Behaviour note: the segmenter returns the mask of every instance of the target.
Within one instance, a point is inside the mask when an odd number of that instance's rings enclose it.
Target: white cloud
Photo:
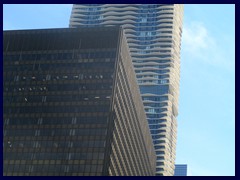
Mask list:
[[[211,33],[206,25],[200,22],[192,22],[188,24],[184,24],[182,42],[182,47],[183,53],[187,55],[188,58],[183,60],[189,60],[198,61],[203,63],[230,71],[234,71],[235,60],[233,59],[235,58],[234,53],[229,52],[228,53],[224,47],[225,45],[226,47],[229,42],[225,42],[223,38],[222,43],[223,44],[221,44],[217,42],[221,42],[216,39],[222,37],[215,37],[213,33]]]
[[[194,22],[189,25],[184,25],[183,32],[183,44],[184,42],[186,47],[186,51],[193,53],[197,53],[195,52],[200,50],[198,49],[204,49],[208,47],[209,47],[209,43],[212,43],[210,38],[209,37],[206,27],[201,23],[197,22]]]

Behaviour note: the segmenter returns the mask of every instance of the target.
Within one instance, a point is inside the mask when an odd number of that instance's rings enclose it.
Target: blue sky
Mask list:
[[[188,164],[188,174],[194,176],[214,175],[218,176],[231,175],[235,175],[235,6],[226,4],[220,5],[189,4],[184,6],[184,21],[182,41],[181,60],[180,99],[179,108],[178,125],[177,154],[176,163]],[[68,27],[72,5],[35,5],[3,5],[3,30],[29,29],[38,29]]]

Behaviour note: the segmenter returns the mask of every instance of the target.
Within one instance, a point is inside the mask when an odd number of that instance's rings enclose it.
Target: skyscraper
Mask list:
[[[174,176],[187,176],[187,164],[177,164],[176,163],[175,168]]]
[[[3,96],[4,100],[4,122],[3,175],[57,176],[102,175],[155,175],[155,153],[142,102],[126,40],[122,29],[118,27],[91,28],[28,30],[4,31],[3,36],[3,50],[4,70],[3,74],[4,90]]]
[[[180,64],[180,57],[183,11],[183,5],[175,4],[74,4],[72,10],[70,21],[70,27],[74,28],[81,27],[107,26],[122,25],[125,29],[127,40],[139,85],[146,113],[154,144],[157,157],[156,168],[156,175],[173,175],[174,171],[177,131],[178,100],[179,94]]]

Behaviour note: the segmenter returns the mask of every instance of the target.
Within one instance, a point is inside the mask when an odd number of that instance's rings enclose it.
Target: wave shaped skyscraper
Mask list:
[[[83,27],[106,26],[122,25],[124,27],[130,51],[142,97],[146,113],[154,144],[157,157],[156,166],[156,175],[170,176],[174,174],[174,169],[176,149],[177,127],[178,103],[179,91],[180,69],[180,56],[182,29],[183,13],[183,5],[179,4],[74,4],[72,10],[70,21],[70,27]]]

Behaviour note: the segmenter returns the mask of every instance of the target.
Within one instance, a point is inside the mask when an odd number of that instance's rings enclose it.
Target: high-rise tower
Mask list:
[[[151,136],[147,123],[143,105],[124,33],[122,28],[116,27],[101,27],[96,28],[73,28],[26,30],[3,31],[3,56],[4,70],[3,75],[4,85],[3,101],[4,111],[3,168],[3,175],[12,176],[74,176],[91,175],[151,176],[155,175],[155,153]]]
[[[83,27],[106,26],[122,25],[125,29],[127,40],[139,85],[146,113],[154,144],[157,157],[156,168],[156,175],[162,175],[166,176],[174,174],[174,169],[177,132],[177,122],[176,118],[178,114],[179,81],[180,75],[180,56],[183,12],[183,5],[175,4],[74,4],[72,10],[70,21],[70,27]]]

